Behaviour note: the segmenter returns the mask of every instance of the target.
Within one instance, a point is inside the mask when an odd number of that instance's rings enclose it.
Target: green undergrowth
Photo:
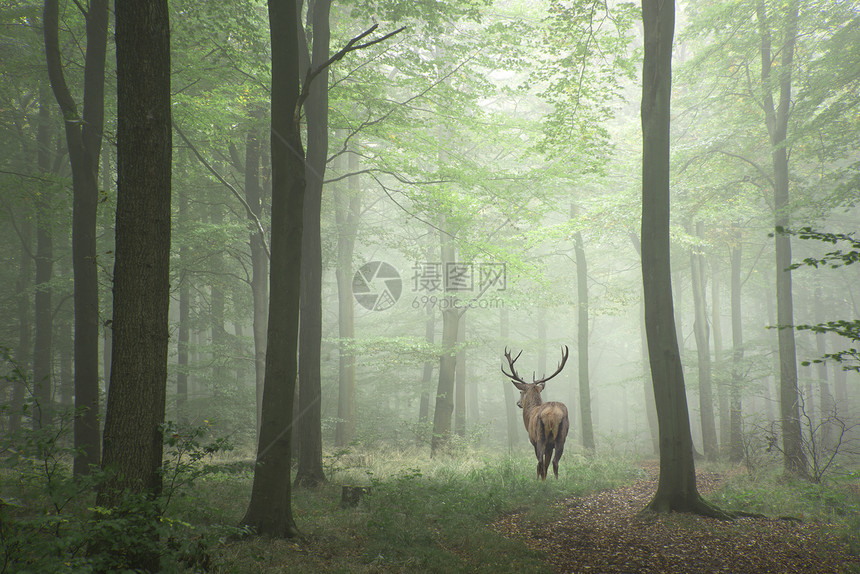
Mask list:
[[[733,476],[724,483],[721,488],[706,498],[726,510],[762,514],[769,517],[820,523],[832,526],[837,536],[849,545],[849,549],[854,556],[860,556],[860,490],[858,484],[860,473],[854,472],[831,476],[820,483],[785,477],[778,469],[762,473],[754,479],[744,474]]]
[[[394,451],[355,455],[358,462],[330,473],[330,482],[316,489],[294,489],[294,515],[303,538],[299,540],[277,541],[254,537],[226,543],[215,551],[215,562],[225,571],[281,572],[287,563],[291,572],[471,572],[536,571],[544,568],[543,556],[524,547],[520,541],[505,539],[490,528],[492,522],[507,513],[525,510],[533,521],[551,519],[554,506],[562,499],[617,486],[638,476],[638,469],[628,462],[617,460],[587,459],[574,455],[564,458],[559,479],[551,477],[544,484],[536,480],[533,460],[524,455],[513,457],[482,453],[432,460],[422,453]],[[205,479],[213,495],[238,497],[242,488],[250,487],[250,482],[238,489],[235,477],[214,475]],[[340,502],[343,484],[369,487],[357,508],[342,508]],[[244,507],[233,508],[237,521]],[[207,505],[198,503],[196,513]]]
[[[523,452],[512,456],[463,448],[458,455],[431,459],[424,451],[381,447],[368,452],[357,448],[325,457],[328,482],[316,488],[293,488],[293,511],[302,538],[281,541],[251,535],[237,527],[248,505],[253,477],[253,464],[232,454],[216,452],[204,458],[175,463],[181,480],[169,480],[172,495],[161,503],[164,513],[152,519],[153,504],[143,501],[138,505],[149,524],[157,522],[162,572],[344,572],[472,572],[537,571],[545,569],[544,557],[518,541],[504,538],[492,529],[492,523],[509,512],[525,512],[531,521],[552,520],[560,500],[622,485],[642,474],[633,463],[620,459],[586,458],[570,452],[562,461],[559,480],[551,476],[543,483],[537,480],[532,453]],[[0,471],[2,502],[0,506],[0,572],[91,572],[99,568],[98,561],[87,555],[87,541],[97,534],[112,544],[140,548],[144,541],[133,539],[146,530],[132,504],[123,515],[95,517],[93,486],[70,479],[67,457],[56,458],[53,474],[45,475],[36,459],[26,471],[19,463]],[[366,492],[356,507],[341,506],[342,485],[365,486]],[[197,452],[210,453],[209,447],[201,447]]]

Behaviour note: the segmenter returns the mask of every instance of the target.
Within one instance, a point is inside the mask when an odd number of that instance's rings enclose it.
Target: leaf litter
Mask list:
[[[558,516],[550,521],[532,522],[525,511],[506,515],[493,524],[493,528],[504,536],[521,539],[530,548],[544,554],[548,563],[558,572],[571,573],[713,573],[834,574],[860,571],[860,562],[825,524],[767,517],[743,517],[730,521],[681,513],[661,514],[641,512],[656,491],[658,469],[655,463],[644,467],[649,476],[624,487],[580,498],[564,499],[557,504]],[[712,492],[720,486],[724,476],[713,472],[697,472],[697,483],[700,494]]]

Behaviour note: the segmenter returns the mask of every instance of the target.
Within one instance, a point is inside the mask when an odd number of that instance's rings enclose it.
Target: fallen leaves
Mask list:
[[[730,521],[685,514],[660,515],[640,512],[650,500],[656,488],[655,469],[650,468],[651,478],[640,480],[629,486],[581,498],[567,499],[559,502],[557,519],[548,522],[534,523],[528,521],[523,513],[510,514],[495,522],[493,528],[505,536],[521,538],[528,547],[543,552],[556,571],[568,573],[677,573],[681,572],[718,573],[828,574],[848,572],[849,564],[858,569],[860,563],[820,524],[765,518],[745,517]],[[722,477],[715,473],[697,473],[698,491],[706,493],[718,487]]]

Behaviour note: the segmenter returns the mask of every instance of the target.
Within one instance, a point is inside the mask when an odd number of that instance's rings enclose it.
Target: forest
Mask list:
[[[414,0],[134,0],[5,0],[0,7],[0,565],[0,573],[181,572],[618,572],[848,573],[860,571],[860,263],[860,8],[859,0]]]

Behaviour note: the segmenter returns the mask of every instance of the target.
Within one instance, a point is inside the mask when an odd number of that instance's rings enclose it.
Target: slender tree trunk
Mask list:
[[[190,280],[187,270],[190,263],[190,248],[184,241],[179,248],[179,319],[177,343],[177,391],[176,404],[179,420],[185,420],[185,408],[188,398],[190,323],[190,307],[191,303]],[[184,228],[188,222],[188,198],[183,188],[179,188],[178,211],[179,227]]]
[[[305,200],[304,204],[300,333],[299,344],[299,400],[300,418],[296,423],[300,439],[299,456],[296,484],[313,487],[326,480],[322,465],[321,392],[320,369],[322,329],[322,294],[321,200],[328,153],[328,72],[327,68],[312,82],[306,106],[308,144]],[[306,65],[300,65],[300,72],[305,78],[307,66],[319,67],[329,59],[329,26],[330,0],[316,0],[310,4],[313,35],[313,46],[310,58],[306,56],[300,60]],[[300,39],[300,49],[306,50],[307,42]]]
[[[516,394],[509,378],[503,377],[503,383],[504,397],[506,412],[507,444],[509,453],[513,452],[515,446],[517,441],[519,425],[516,410]],[[500,337],[503,343],[507,345],[510,335],[510,327],[509,310],[504,307],[500,307]]]
[[[60,403],[65,407],[73,407],[74,401],[74,384],[72,354],[73,356],[73,338],[72,323],[69,321],[62,321],[58,327],[57,333],[60,368]]]
[[[711,278],[711,302],[714,360],[719,370],[719,376],[716,381],[718,401],[719,441],[720,454],[728,453],[731,441],[730,428],[729,384],[725,375],[723,351],[721,308],[721,293],[722,289],[721,280],[721,265],[720,258],[715,254],[710,258]]]
[[[112,508],[120,503],[127,492],[157,495],[162,487],[161,469],[163,449],[162,425],[164,421],[169,337],[168,326],[171,219],[171,167],[172,155],[169,12],[167,0],[149,0],[136,2],[118,2],[116,7],[117,111],[117,200],[114,281],[112,377],[106,412],[102,466],[109,476],[99,489],[96,504]],[[132,569],[159,570],[159,558],[148,543],[131,548],[123,546],[113,551]],[[154,526],[150,536],[158,538]]]
[[[29,373],[33,352],[32,329],[32,306],[30,300],[30,289],[33,280],[32,265],[33,256],[32,249],[32,227],[29,216],[25,216],[21,225],[21,234],[22,238],[19,271],[16,283],[17,308],[19,320],[18,341],[15,354],[15,359],[20,370],[25,373]],[[23,408],[27,390],[25,381],[16,380],[12,382],[11,395],[11,408],[9,414],[9,431],[13,433],[19,431],[21,427]]]
[[[820,362],[816,366],[819,389],[819,400],[821,416],[821,420],[825,421],[834,414],[835,405],[828,381],[828,371],[826,362]],[[815,323],[822,324],[825,320],[821,286],[817,285],[814,292],[814,311]],[[818,332],[815,336],[817,355],[822,358],[827,353],[826,340],[826,335]],[[824,436],[822,443],[828,449],[832,448],[833,432],[832,424],[826,421],[823,426]]]
[[[86,18],[87,45],[84,68],[83,113],[79,117],[76,104],[65,81],[59,46],[59,0],[45,0],[44,20],[47,65],[53,91],[65,119],[65,128],[73,181],[73,253],[75,320],[75,408],[78,415],[75,420],[74,439],[76,454],[74,461],[74,475],[87,474],[91,465],[98,464],[100,455],[98,394],[99,384],[98,361],[98,334],[99,314],[96,242],[96,230],[98,195],[97,177],[103,130],[105,65],[108,28],[108,0],[91,0]]]
[[[733,348],[732,361],[732,376],[730,394],[730,461],[739,463],[743,457],[744,446],[743,439],[741,386],[743,381],[742,362],[744,354],[741,297],[741,276],[742,246],[736,225],[735,227],[735,236],[738,240],[731,250],[731,290],[732,344]]]
[[[253,124],[246,137],[244,186],[246,199],[251,211],[256,218],[249,233],[249,244],[251,256],[252,270],[251,286],[253,303],[253,326],[255,369],[256,408],[256,428],[258,437],[260,428],[264,375],[265,371],[266,339],[268,295],[268,268],[269,262],[264,242],[256,223],[262,220],[263,208],[263,194],[260,182],[260,172],[261,154],[258,122],[262,119],[261,113],[251,112]]]
[[[465,347],[461,347],[457,352],[456,356],[455,377],[455,432],[460,438],[465,437],[466,431],[466,375],[465,371],[466,363],[466,354]],[[457,341],[459,345],[465,344],[465,315],[459,319]]]
[[[455,297],[452,291],[445,291],[447,305],[442,310],[443,323],[439,375],[434,414],[433,433],[431,441],[431,457],[447,449],[450,445],[451,426],[454,403],[456,356],[455,351],[460,318],[459,311],[454,307]],[[441,263],[444,274],[456,261],[456,250],[448,231],[448,224],[443,222],[440,233],[441,249]]]
[[[574,242],[577,276],[577,314],[578,372],[582,442],[584,448],[590,451],[595,450],[595,444],[592,415],[591,395],[589,373],[589,357],[588,353],[589,341],[589,315],[587,277],[587,266],[582,235],[578,230],[574,237]]]
[[[646,326],[660,437],[660,472],[657,490],[647,508],[658,512],[683,511],[715,513],[701,498],[697,492],[692,442],[683,375],[674,321],[669,254],[669,143],[671,76],[671,59],[675,9],[673,0],[662,2],[642,0],[644,32],[643,93],[641,107],[643,137],[642,264]]]
[[[209,256],[208,265],[209,275],[211,279],[210,288],[210,345],[212,372],[210,387],[214,396],[218,396],[229,383],[229,375],[227,366],[229,362],[229,348],[228,337],[225,326],[225,317],[226,299],[223,282],[224,270],[224,261],[221,251],[216,250]],[[223,206],[214,192],[210,198],[209,215],[209,222],[216,228],[223,227],[224,213]]]
[[[654,454],[659,454],[659,430],[653,386],[651,378],[651,371],[649,363],[647,337],[645,323],[644,296],[640,300],[639,310],[640,326],[640,352],[642,368],[643,386],[643,391],[645,402],[646,415]],[[641,244],[639,236],[632,232],[630,232],[629,236],[637,253],[641,257]]]
[[[269,9],[272,55],[272,118],[271,122],[272,218],[270,296],[264,393],[256,465],[249,507],[241,523],[262,534],[278,537],[291,537],[299,535],[292,514],[290,473],[291,463],[292,413],[296,386],[302,243],[303,201],[306,187],[304,158],[299,122],[298,98],[299,94],[299,21],[296,3],[292,0],[269,0]]]
[[[424,434],[426,427],[429,422],[430,391],[434,366],[432,361],[424,361],[422,377],[422,390],[420,398],[419,411],[419,427],[421,435],[418,436],[419,444],[426,440]],[[435,344],[435,336],[436,324],[435,307],[429,304],[425,306],[427,317],[425,323],[425,339],[427,344],[431,346]],[[428,261],[432,259],[432,250],[428,248],[427,257]]]
[[[34,394],[38,402],[34,412],[33,427],[38,428],[51,422],[53,407],[52,379],[53,365],[53,317],[51,280],[53,273],[53,207],[49,198],[42,193],[36,201],[36,238],[37,242],[35,258],[35,330],[33,360]],[[37,160],[40,173],[49,173],[51,168],[51,141],[50,118],[47,87],[43,83],[40,87],[39,123],[37,135]]]
[[[348,190],[337,189],[335,193],[336,221],[338,232],[336,277],[338,290],[339,367],[338,404],[338,421],[336,427],[335,446],[345,446],[353,440],[356,420],[355,405],[355,356],[351,347],[355,335],[354,320],[354,300],[352,284],[353,278],[352,266],[355,243],[361,210],[360,177],[357,173],[359,167],[358,154],[349,152],[347,168],[351,174],[348,179]]]
[[[781,232],[790,226],[789,184],[788,179],[788,151],[786,145],[787,130],[791,104],[791,88],[793,61],[797,30],[798,0],[791,0],[786,6],[784,43],[780,48],[781,59],[778,72],[779,104],[775,108],[771,86],[771,37],[770,26],[763,1],[757,4],[757,14],[761,35],[761,78],[763,90],[763,105],[772,151],[774,186],[777,315],[780,363],[780,400],[784,469],[787,473],[802,476],[807,476],[807,462],[803,451],[799,417],[795,336],[793,325],[793,309],[791,271],[791,255],[790,236]]]
[[[716,460],[718,453],[717,435],[713,409],[712,370],[710,355],[709,330],[707,319],[705,288],[704,257],[699,253],[691,251],[690,257],[691,265],[692,287],[695,313],[694,326],[694,332],[697,348],[699,387],[699,402],[704,454],[710,460]],[[697,226],[697,235],[702,236],[702,226],[700,222]]]

